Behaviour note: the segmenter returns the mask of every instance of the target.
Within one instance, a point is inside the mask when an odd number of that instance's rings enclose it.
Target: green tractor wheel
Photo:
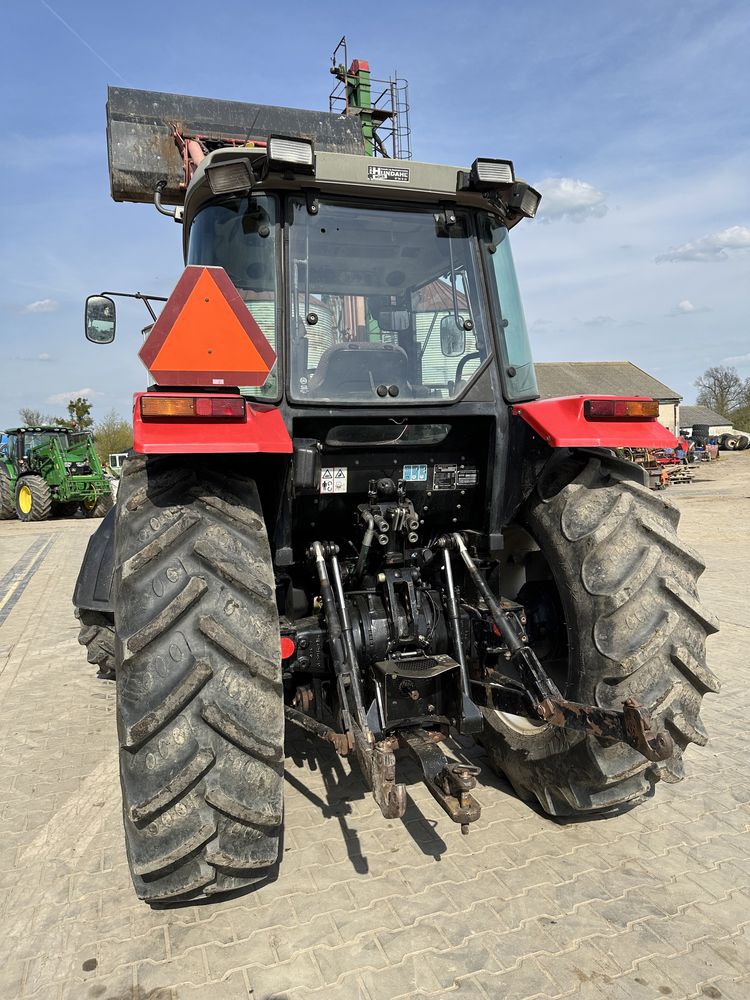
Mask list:
[[[15,496],[16,515],[21,520],[26,522],[47,520],[50,516],[52,507],[51,489],[42,476],[28,475],[19,479],[16,485]]]
[[[12,519],[16,516],[12,483],[9,475],[6,469],[0,464],[0,521]]]
[[[111,509],[114,503],[113,497],[111,492],[107,495],[101,496],[94,500],[86,500],[81,503],[80,508],[84,516],[88,518],[103,518]]]

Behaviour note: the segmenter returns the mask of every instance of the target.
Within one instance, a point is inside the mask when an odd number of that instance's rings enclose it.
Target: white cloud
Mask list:
[[[47,298],[34,301],[22,307],[22,312],[29,314],[55,312],[59,307],[59,301],[52,299]]]
[[[52,356],[47,353],[41,353],[34,356],[9,356],[7,360],[19,362],[47,362],[53,360]]]
[[[737,225],[713,234],[704,236],[696,240],[671,248],[665,253],[655,257],[656,263],[689,261],[708,262],[720,262],[729,258],[727,251],[742,250],[750,249],[750,227]]]
[[[728,357],[721,359],[721,364],[740,365],[750,364],[750,353],[746,353],[746,354]]]
[[[689,299],[683,299],[667,314],[670,316],[678,316],[705,313],[711,311],[708,306],[696,305]]]
[[[606,195],[588,182],[571,178],[561,177],[559,178],[546,178],[535,185],[542,195],[542,200],[538,218],[546,222],[565,219],[579,223],[591,218],[598,218],[607,214]]]
[[[601,327],[611,325],[616,322],[612,316],[608,315],[597,315],[587,320],[583,321],[583,325],[590,327]]]
[[[102,392],[89,387],[57,393],[48,397],[46,403],[62,404],[66,404],[72,399],[83,397],[90,400],[96,397],[105,395]]]

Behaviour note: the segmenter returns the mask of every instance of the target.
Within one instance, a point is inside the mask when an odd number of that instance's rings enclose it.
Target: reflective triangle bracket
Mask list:
[[[265,382],[276,360],[276,353],[223,268],[212,266],[188,265],[138,354],[158,385],[203,386],[260,386]]]

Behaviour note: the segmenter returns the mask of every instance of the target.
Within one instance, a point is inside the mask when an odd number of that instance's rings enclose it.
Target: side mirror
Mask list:
[[[99,295],[93,295],[86,298],[85,311],[85,337],[94,344],[108,344],[114,341],[116,325],[116,311],[114,302],[110,297]]]
[[[450,314],[443,317],[440,323],[440,344],[443,355],[447,357],[455,357],[465,353],[466,342],[465,331],[462,320],[457,321],[454,315]]]

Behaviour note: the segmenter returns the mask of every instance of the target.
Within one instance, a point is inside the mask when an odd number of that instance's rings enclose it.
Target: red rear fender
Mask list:
[[[601,395],[579,395],[537,401],[513,405],[513,414],[522,419],[542,438],[553,447],[660,448],[675,448],[678,443],[677,438],[655,418],[593,420],[586,417],[584,407],[586,400],[612,400],[620,397]],[[650,397],[626,397],[633,400],[646,401]]]
[[[141,454],[192,454],[259,453],[291,454],[293,450],[292,442],[279,408],[246,404],[243,417],[235,419],[193,417],[187,418],[165,417],[142,417],[140,402],[142,397],[194,396],[194,393],[165,392],[161,393],[135,393],[134,398],[133,424],[134,430],[134,451]]]

